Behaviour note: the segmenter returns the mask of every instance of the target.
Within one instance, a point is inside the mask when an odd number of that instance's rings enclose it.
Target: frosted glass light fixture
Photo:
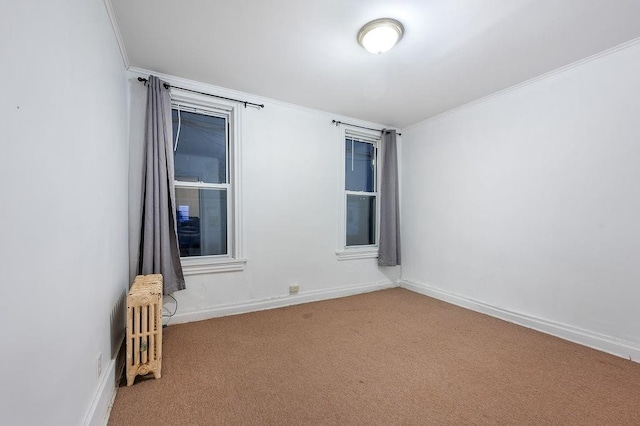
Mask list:
[[[404,30],[403,25],[397,20],[389,18],[382,18],[369,22],[363,26],[358,33],[358,43],[371,53],[381,54],[389,50],[402,38]]]

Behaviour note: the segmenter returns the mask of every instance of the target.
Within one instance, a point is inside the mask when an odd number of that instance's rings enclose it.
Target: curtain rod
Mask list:
[[[203,92],[197,91],[176,86],[172,86],[167,83],[163,83],[166,90],[172,87],[177,89],[199,94],[218,98],[231,101],[238,102],[244,104],[245,108],[249,105],[254,106],[260,109],[264,108],[264,104],[259,104],[241,100],[211,94]],[[139,77],[136,79],[140,82],[144,82],[145,86],[148,81],[149,80],[141,77]]]
[[[366,127],[348,123],[341,122],[342,121],[333,120],[331,122],[337,126],[341,124],[345,124],[346,125],[364,129],[375,131],[381,131],[385,130],[389,131],[394,129],[378,129]],[[401,133],[397,133],[398,136],[401,136]]]

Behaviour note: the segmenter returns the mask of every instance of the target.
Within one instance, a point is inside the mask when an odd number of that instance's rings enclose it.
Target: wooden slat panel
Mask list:
[[[162,342],[162,274],[137,276],[129,291],[127,298],[127,386],[132,385],[137,374],[153,373],[156,378],[161,378]]]
[[[148,329],[148,305],[146,306],[141,306],[141,363],[147,363],[148,359],[148,334],[149,330]]]
[[[155,334],[156,336],[155,325],[156,316],[155,309],[155,304],[149,304],[150,323],[149,348],[148,347],[149,360],[154,362],[155,358]]]
[[[157,329],[156,331],[157,337],[157,341],[156,358],[159,363],[159,369],[161,368],[162,354],[162,332],[163,334],[162,321],[161,311],[162,303],[162,293],[160,293],[159,299],[159,303],[157,306],[157,310],[158,314],[156,320],[156,325]]]
[[[134,366],[138,366],[140,362],[140,339],[139,335],[140,329],[140,306],[136,306],[134,309],[134,318],[133,316],[134,324],[134,354],[133,352],[134,358],[133,362]]]

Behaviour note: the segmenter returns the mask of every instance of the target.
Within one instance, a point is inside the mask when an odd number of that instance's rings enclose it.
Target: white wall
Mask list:
[[[0,422],[9,425],[76,425],[88,420],[93,399],[99,396],[100,384],[113,394],[113,352],[123,329],[117,306],[128,285],[127,200],[128,145],[126,136],[127,96],[123,63],[103,2],[99,0],[62,0],[54,2],[28,1],[0,3],[0,80],[3,85],[0,112],[2,127],[0,166],[0,242],[0,264],[2,291],[0,314]],[[102,353],[102,377],[97,378],[97,356]]]
[[[332,118],[349,120],[342,117],[192,82],[159,75],[179,86],[196,86],[201,90],[265,104],[265,109],[241,108],[242,220],[246,266],[245,271],[186,276],[187,289],[173,294],[179,301],[178,314],[171,322],[185,321],[367,291],[394,284],[400,273],[400,268],[378,268],[376,259],[338,261],[336,255],[339,221],[338,176],[345,171],[341,156],[343,145],[339,129],[331,124]],[[141,167],[145,96],[146,90],[135,78],[143,74],[130,73],[131,103],[131,193],[130,227],[132,252],[139,247]],[[300,284],[300,295],[294,297],[287,295],[290,283]],[[132,275],[135,271],[136,260],[132,259]]]
[[[640,116],[640,43],[604,56],[404,130],[403,183],[403,277],[407,283],[434,289],[437,294],[453,295],[545,321],[613,342],[619,339],[636,348],[635,357],[640,353],[640,284]]]

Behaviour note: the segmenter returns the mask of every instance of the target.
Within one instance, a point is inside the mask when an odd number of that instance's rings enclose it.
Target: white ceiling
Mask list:
[[[388,125],[403,127],[563,66],[640,36],[640,0],[257,0],[111,0],[131,66],[138,67]],[[394,49],[383,55],[372,55],[358,45],[356,35],[362,24],[380,17],[400,19],[405,28],[405,36]]]

